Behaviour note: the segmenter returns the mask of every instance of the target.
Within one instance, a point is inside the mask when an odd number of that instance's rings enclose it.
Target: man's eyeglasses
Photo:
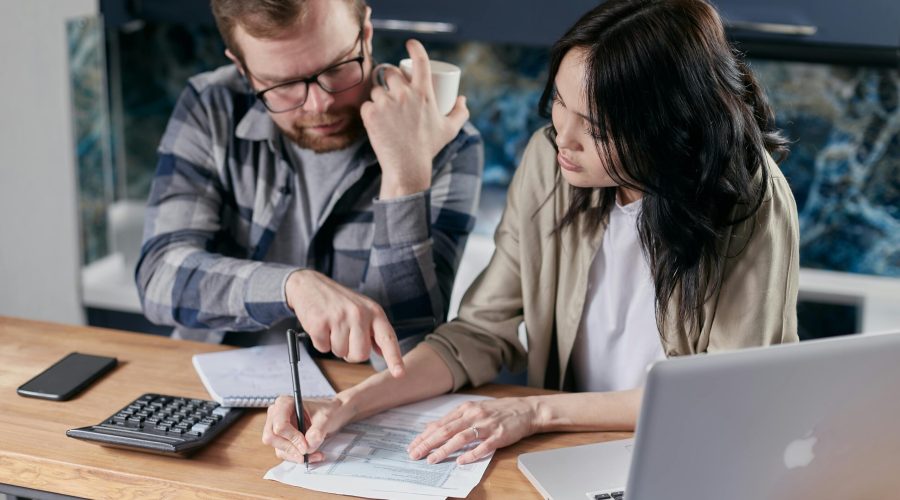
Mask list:
[[[328,67],[319,72],[308,77],[287,81],[256,92],[256,97],[260,99],[268,110],[273,113],[280,113],[289,111],[303,106],[307,100],[310,84],[315,83],[323,90],[332,94],[342,92],[359,85],[364,79],[363,63],[365,59],[362,46],[360,49],[360,55],[352,59],[343,61]],[[356,43],[361,43],[363,31],[361,29]]]

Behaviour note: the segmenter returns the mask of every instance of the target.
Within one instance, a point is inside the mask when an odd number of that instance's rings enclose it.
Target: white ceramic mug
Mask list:
[[[458,95],[461,70],[458,66],[442,61],[431,60],[430,63],[435,98],[439,111],[445,115],[451,111],[455,104]],[[401,70],[408,78],[412,78],[412,60],[407,58],[400,61],[399,66]]]

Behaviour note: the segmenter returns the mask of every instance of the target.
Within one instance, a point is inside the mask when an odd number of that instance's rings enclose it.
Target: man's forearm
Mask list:
[[[371,376],[361,383],[340,393],[337,397],[342,400],[343,404],[351,407],[355,416],[354,420],[359,420],[391,408],[443,394],[450,391],[453,387],[452,373],[445,363],[433,349],[422,342],[404,357],[406,372],[403,377],[395,378],[387,371],[382,371]]]
[[[393,322],[422,317],[432,317],[439,323],[445,317],[446,299],[440,295],[441,285],[438,274],[438,263],[433,255],[432,224],[430,217],[431,192],[426,191],[397,199],[376,201],[373,209],[374,225],[373,244],[365,277],[359,290],[382,305]]]
[[[282,281],[295,269],[289,266],[233,258],[207,252],[195,245],[162,245],[151,250],[142,258],[136,281],[145,315],[154,323],[180,326],[185,328],[242,331],[258,330],[293,315],[285,303]],[[202,297],[224,297],[229,299],[203,302]],[[213,281],[205,278],[212,275],[217,276]]]

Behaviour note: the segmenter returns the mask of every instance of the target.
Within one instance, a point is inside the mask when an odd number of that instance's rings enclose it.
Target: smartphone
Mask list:
[[[63,358],[18,388],[17,393],[22,396],[46,399],[57,401],[64,401],[71,398],[117,365],[117,358],[99,356],[73,352]]]

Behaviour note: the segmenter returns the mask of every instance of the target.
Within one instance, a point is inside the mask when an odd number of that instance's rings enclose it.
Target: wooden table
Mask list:
[[[186,460],[98,446],[66,437],[66,429],[96,424],[145,391],[209,399],[191,364],[192,354],[224,350],[230,347],[176,340],[150,335],[0,317],[0,469],[0,491],[54,498],[36,491],[91,498],[141,498],[206,497],[250,498],[273,497],[334,498],[330,495],[304,490],[261,478],[267,470],[281,461],[260,441],[266,411],[253,409],[207,447]],[[517,468],[516,459],[520,453],[629,437],[629,433],[574,433],[537,435],[496,453],[480,484],[472,491],[470,498],[541,498]],[[71,351],[118,357],[119,366],[77,397],[65,403],[20,397],[15,393],[17,387]],[[370,367],[325,360],[320,367],[337,390],[349,388],[373,372]],[[549,392],[517,386],[490,385],[469,392],[496,397],[529,395]]]

